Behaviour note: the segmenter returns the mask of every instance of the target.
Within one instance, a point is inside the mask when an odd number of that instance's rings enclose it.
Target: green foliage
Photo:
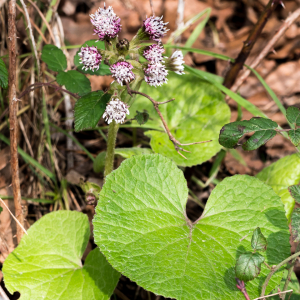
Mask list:
[[[145,108],[149,113],[151,119],[141,127],[155,129],[144,133],[151,138],[150,144],[153,151],[164,155],[172,159],[180,166],[191,166],[203,163],[220,151],[221,147],[218,141],[219,129],[230,120],[230,109],[223,99],[223,95],[209,83],[201,81],[194,76],[188,75],[183,76],[175,75],[169,76],[168,84],[154,89],[150,86],[144,83],[142,84],[141,91],[149,95],[156,101],[165,101],[172,98],[176,100],[166,104],[160,105],[160,109],[168,125],[171,132],[177,140],[183,143],[188,143],[212,140],[212,142],[205,143],[197,145],[184,146],[184,148],[192,153],[183,152],[187,159],[180,156],[176,151],[173,144],[169,139],[168,135],[164,132],[162,123],[151,102],[147,99],[138,95],[134,103],[130,109],[131,115],[127,118],[133,118],[137,110],[142,112]],[[135,120],[132,123],[138,125]]]
[[[43,46],[41,58],[47,65],[50,70],[58,72],[63,71],[67,68],[67,60],[62,50],[55,46],[50,44]]]
[[[239,256],[238,260],[237,261],[235,270],[236,274],[237,277],[245,282],[255,279],[260,274],[261,268],[261,264],[264,262],[265,258],[261,254],[257,253],[248,252]]]
[[[119,273],[112,268],[101,253],[98,248],[89,253],[84,265],[82,266],[81,258],[84,252],[88,242],[90,234],[90,228],[87,216],[79,212],[61,211],[57,211],[46,215],[32,225],[28,231],[28,235],[24,235],[19,245],[7,258],[4,263],[3,270],[5,285],[9,292],[13,294],[16,290],[21,293],[21,300],[41,299],[58,300],[72,299],[76,300],[85,299],[109,299],[119,279]]]
[[[290,255],[289,233],[283,206],[280,199],[272,189],[257,179],[246,175],[239,175],[224,179],[212,192],[201,217],[197,222],[193,223],[187,218],[185,210],[188,194],[187,184],[182,172],[172,161],[160,155],[152,154],[131,157],[123,162],[119,168],[106,177],[106,182],[101,191],[93,223],[95,241],[112,266],[144,288],[166,297],[180,299],[235,299],[242,300],[244,296],[236,288],[234,268],[237,256],[251,250],[251,238],[253,230],[258,226],[263,228],[268,244],[268,250],[263,254],[268,264],[277,264]],[[260,283],[270,271],[263,266],[259,277],[247,284],[247,290],[251,298],[258,297]],[[269,291],[281,280],[281,272],[277,272],[271,279]]]
[[[254,230],[251,241],[251,248],[252,246],[253,250],[260,251],[266,251],[267,247],[267,241],[263,234],[262,233],[260,228],[258,227]]]
[[[1,58],[0,60],[0,87],[4,88],[5,90],[8,86],[8,71],[3,60]]]
[[[299,242],[300,240],[300,209],[298,208],[293,211],[291,220],[292,232],[293,237],[295,242]]]
[[[83,66],[79,61],[80,58],[78,54],[81,50],[79,50],[76,54],[74,58],[74,63],[77,68],[81,73],[93,75],[110,75],[111,73],[109,69],[109,66],[104,64],[104,62],[102,61],[98,70],[93,72],[92,70],[83,70]],[[105,45],[103,41],[95,40],[89,40],[82,45],[82,47],[90,46],[94,46],[99,49],[105,50]]]
[[[118,155],[124,158],[129,158],[135,155],[146,154],[150,154],[154,152],[152,150],[148,148],[143,148],[133,147],[131,148],[116,148],[115,151],[115,155]],[[103,172],[105,164],[105,161],[106,151],[99,153],[96,158],[96,159],[93,164],[93,169],[95,173]]]
[[[106,105],[110,101],[111,94],[106,94],[102,91],[96,91],[85,95],[78,100],[75,105],[74,113],[75,125],[75,131],[78,131],[89,128],[94,128],[97,124],[105,111]]]
[[[238,121],[227,124],[221,129],[220,134],[219,141],[221,145],[227,148],[233,148],[237,145],[239,140],[246,134],[248,133],[255,132],[243,145],[243,150],[253,150],[258,148],[274,137],[276,133],[275,129],[278,127],[277,123],[271,120],[263,118],[255,117],[250,120]]]
[[[300,154],[294,154],[280,159],[278,161],[263,169],[256,177],[272,187],[276,193],[280,196],[283,203],[285,207],[286,215],[289,221],[290,221],[291,216],[295,203],[293,198],[288,191],[288,187],[292,185],[298,184],[300,180]]]
[[[300,112],[299,108],[291,106],[290,108],[289,106],[286,112],[286,116],[289,122],[293,124],[295,125],[293,126],[300,126]]]
[[[297,129],[293,129],[288,132],[289,137],[292,143],[297,147],[300,143],[300,130],[299,128]]]
[[[294,186],[290,186],[288,189],[291,195],[298,204],[300,204],[300,186],[298,185],[292,185]]]
[[[91,92],[91,85],[89,79],[84,75],[74,70],[69,70],[71,71],[63,72],[59,72],[56,78],[57,83],[61,85],[65,85],[66,89],[73,93],[77,93],[80,96],[82,96],[90,92]]]

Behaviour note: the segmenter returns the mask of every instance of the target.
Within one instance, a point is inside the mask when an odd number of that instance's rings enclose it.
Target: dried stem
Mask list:
[[[18,127],[17,115],[18,107],[18,100],[16,97],[16,56],[17,52],[16,47],[16,26],[15,22],[16,12],[16,0],[10,0],[9,4],[8,15],[8,28],[9,50],[9,89],[8,93],[9,99],[9,109],[10,131],[10,144],[11,160],[12,178],[12,182],[14,201],[15,211],[16,217],[20,224],[24,227],[24,218],[22,206],[21,201],[21,197],[19,175],[18,153],[17,148],[18,143],[17,139]],[[17,227],[17,239],[18,243],[19,243],[24,233],[20,227]]]
[[[33,90],[37,88],[40,88],[46,86],[54,88],[55,90],[59,90],[59,91],[67,93],[74,97],[74,98],[79,99],[80,97],[78,95],[68,91],[68,90],[61,88],[61,87],[51,83],[45,82],[47,83],[43,83],[39,82],[40,83],[37,83],[29,85],[27,89],[22,92],[19,96],[17,100],[21,99],[23,97],[27,94],[31,92]]]
[[[272,294],[266,296],[253,299],[254,300],[264,300],[266,298],[272,297],[278,295],[280,295],[284,293],[293,292],[293,290],[291,289],[286,291],[280,292],[279,292]]]
[[[276,43],[282,36],[286,31],[300,16],[300,8],[299,8],[291,14],[284,22],[276,33],[273,37],[267,44],[261,52],[255,59],[251,64],[250,67],[253,69],[255,69],[274,47]],[[235,83],[231,88],[232,91],[236,92],[243,83],[248,77],[251,73],[251,70],[247,69],[238,79]]]
[[[246,300],[251,300],[246,290],[245,283],[237,278],[235,278],[237,283],[236,287],[242,292]]]
[[[224,80],[224,87],[230,88],[234,83],[237,77],[239,72],[242,68],[252,49],[254,45],[261,33],[267,21],[275,9],[276,9],[277,5],[281,3],[281,0],[270,0],[255,26],[250,33],[249,36],[245,42],[243,47],[236,60],[231,65],[231,67],[227,73]]]
[[[178,151],[190,152],[178,146],[186,146],[210,142],[213,140],[198,142],[183,144],[176,140],[174,136],[172,135],[164,118],[162,114],[159,109],[159,105],[167,103],[172,101],[175,100],[174,98],[163,102],[158,102],[156,101],[148,95],[144,93],[133,90],[130,88],[129,83],[126,83],[128,95],[132,96],[132,94],[138,94],[143,96],[151,101],[163,124],[166,132],[168,135],[170,140],[173,144],[177,153],[181,155],[183,158],[187,159],[183,154]]]

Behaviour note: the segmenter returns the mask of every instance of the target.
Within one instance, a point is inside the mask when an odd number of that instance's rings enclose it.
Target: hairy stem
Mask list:
[[[119,128],[119,124],[117,124],[114,120],[110,123],[108,131],[107,147],[107,150],[105,159],[105,163],[104,178],[108,175],[113,171],[114,159],[115,146],[117,134]]]
[[[8,93],[9,99],[9,110],[10,132],[10,139],[11,143],[10,148],[11,159],[12,179],[13,194],[14,198],[15,213],[16,217],[20,224],[24,227],[24,218],[22,206],[21,201],[21,197],[19,175],[18,150],[17,152],[18,138],[18,122],[17,118],[18,106],[18,100],[16,96],[16,45],[16,26],[15,22],[16,12],[16,0],[9,0],[8,19],[8,29],[9,51],[9,89]],[[24,233],[20,226],[17,226],[17,239],[18,243],[19,243]]]
[[[295,257],[292,261],[291,265],[288,271],[287,277],[283,288],[283,291],[286,291],[291,280],[292,272],[293,272],[297,257],[296,259]],[[295,251],[295,252],[299,252],[300,250],[300,242],[299,242]],[[283,300],[285,300],[285,298],[286,294],[283,294],[279,297]]]
[[[255,26],[250,33],[248,38],[244,43],[244,45],[235,62],[231,64],[231,67],[227,73],[224,80],[224,87],[230,88],[234,83],[237,77],[239,72],[242,68],[252,49],[254,45],[261,33],[266,23],[273,12],[276,9],[277,5],[281,3],[281,0],[270,0]]]
[[[272,270],[268,275],[262,287],[261,297],[263,297],[265,296],[265,292],[269,282],[271,278],[274,274],[275,272],[279,270],[279,268],[280,268],[291,260],[295,259],[300,255],[300,251],[297,252],[286,259],[277,265],[276,267],[272,268]]]

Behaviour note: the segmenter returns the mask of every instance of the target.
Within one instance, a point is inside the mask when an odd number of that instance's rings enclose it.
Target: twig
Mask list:
[[[235,279],[237,283],[236,287],[242,292],[246,300],[251,300],[246,290],[245,283],[237,278],[235,278]]]
[[[34,84],[27,86],[29,87],[25,90],[18,96],[18,100],[25,96],[25,95],[29,93],[33,90],[37,88],[42,88],[40,87],[46,86],[54,88],[55,90],[59,90],[59,91],[67,93],[74,97],[74,98],[79,99],[80,97],[78,95],[68,91],[68,90],[61,88],[61,87],[48,82],[44,83],[39,82]]]
[[[11,215],[12,217],[17,223],[20,227],[21,230],[22,228],[22,232],[23,232],[28,235],[28,234],[24,227],[19,221],[13,214],[3,200],[0,198],[0,200],[5,207]]]
[[[291,260],[298,257],[300,255],[300,251],[299,251],[289,257],[277,265],[278,266],[273,267],[271,271],[268,275],[262,287],[261,297],[262,299],[265,295],[265,292],[269,282],[274,273],[281,267],[287,263]]]
[[[19,175],[18,153],[17,149],[18,141],[17,139],[18,123],[17,119],[18,103],[16,96],[16,57],[17,51],[16,46],[16,25],[15,21],[16,13],[16,0],[9,0],[8,19],[8,28],[9,50],[9,89],[8,93],[9,101],[9,109],[10,131],[10,144],[11,160],[12,178],[12,182],[14,201],[15,211],[16,217],[20,224],[24,227],[24,217],[21,202],[21,197]],[[17,238],[18,244],[23,236],[23,232],[20,227],[17,227]]]
[[[184,25],[183,19],[184,19],[185,0],[178,0],[177,13],[177,18],[176,22],[177,26],[177,30],[181,29]],[[181,35],[179,35],[175,38],[175,42],[181,41],[180,40]]]
[[[230,88],[234,83],[237,77],[239,72],[242,68],[252,49],[254,45],[261,33],[267,21],[277,6],[282,0],[270,0],[255,26],[250,33],[249,36],[245,42],[243,47],[237,58],[234,63],[231,63],[231,67],[227,73],[224,80],[224,87]]]
[[[177,153],[181,155],[184,159],[187,159],[183,154],[178,151],[190,152],[178,146],[186,146],[210,142],[213,140],[198,142],[183,144],[176,140],[174,136],[172,135],[164,118],[162,114],[159,109],[159,105],[167,103],[172,101],[175,100],[174,98],[163,102],[158,102],[153,99],[148,95],[144,93],[133,90],[130,88],[129,83],[126,83],[128,95],[132,96],[132,94],[138,94],[143,96],[151,101],[163,124],[166,132],[168,135],[170,140],[173,144]]]
[[[149,0],[151,9],[152,11],[152,15],[155,16],[155,14],[153,5],[153,1],[151,0]]]
[[[289,290],[281,292],[276,293],[261,297],[253,299],[254,300],[258,300],[267,298],[277,295],[283,294],[284,293],[293,292],[292,288],[291,290]]]
[[[20,0],[21,3],[25,13],[25,17],[27,22],[27,26],[29,31],[30,37],[32,44],[33,51],[36,59],[37,67],[38,79],[39,81],[40,73],[40,62],[38,56],[35,40],[33,34],[32,26],[31,25],[31,21],[28,12],[27,8],[23,0]]]
[[[286,31],[300,16],[300,8],[299,8],[295,11],[286,19],[277,32],[264,48],[251,64],[250,67],[254,70],[268,54],[274,47],[276,43],[282,36]],[[243,83],[248,77],[251,74],[251,70],[247,69],[237,80],[233,86],[231,88],[232,91],[236,92]]]

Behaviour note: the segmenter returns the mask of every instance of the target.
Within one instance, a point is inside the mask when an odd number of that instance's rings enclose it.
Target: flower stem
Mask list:
[[[105,163],[104,178],[108,175],[113,171],[114,159],[115,146],[117,134],[119,128],[119,124],[117,124],[114,120],[110,123],[108,131],[107,147],[107,150],[105,159]]]

